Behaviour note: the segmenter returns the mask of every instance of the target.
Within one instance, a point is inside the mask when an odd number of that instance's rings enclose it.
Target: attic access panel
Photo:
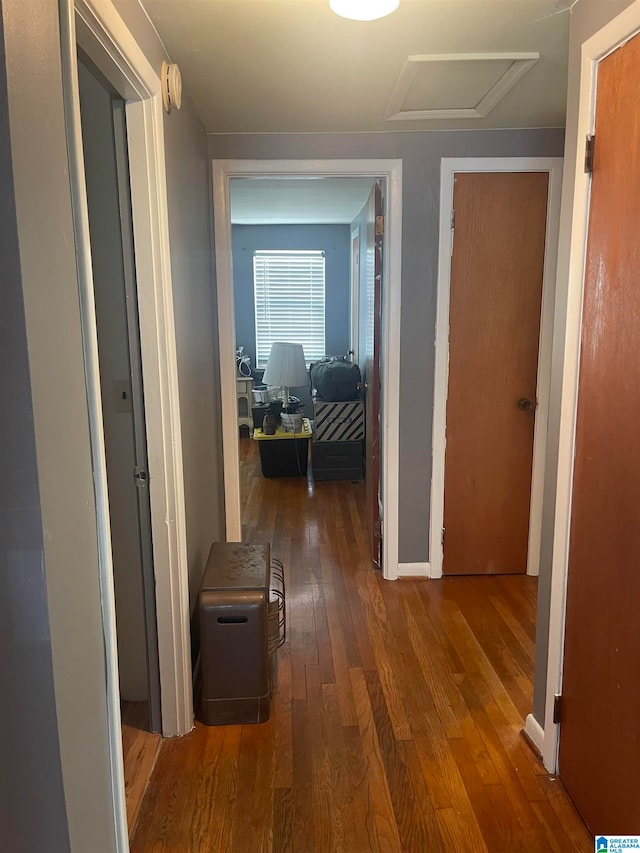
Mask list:
[[[540,53],[529,53],[446,54],[440,55],[412,55],[407,58],[390,100],[386,115],[386,121],[418,121],[432,119],[478,119],[486,117],[516,84],[539,60]]]

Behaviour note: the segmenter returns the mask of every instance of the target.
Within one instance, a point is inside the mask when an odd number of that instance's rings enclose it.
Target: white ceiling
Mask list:
[[[401,0],[398,10],[386,18],[371,22],[354,22],[331,13],[328,0],[141,0],[172,58],[181,67],[185,97],[189,97],[209,133],[337,132],[498,127],[548,127],[564,125],[567,68],[568,23],[570,0]],[[484,118],[389,119],[393,93],[403,86],[403,71],[410,55],[540,53],[540,59]],[[448,74],[434,64],[435,91],[430,91],[428,75],[420,80],[418,108],[428,108],[431,100],[440,109],[458,106],[461,95],[479,97],[477,59]],[[410,107],[416,107],[413,89]]]
[[[233,224],[351,224],[367,201],[373,182],[370,178],[340,178],[296,179],[287,178],[279,179],[232,179],[231,184],[231,220]]]

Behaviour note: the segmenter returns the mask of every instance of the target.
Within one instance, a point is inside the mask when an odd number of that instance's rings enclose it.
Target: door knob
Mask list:
[[[517,405],[518,409],[525,412],[532,412],[535,408],[535,404],[530,398],[523,397],[518,400]]]

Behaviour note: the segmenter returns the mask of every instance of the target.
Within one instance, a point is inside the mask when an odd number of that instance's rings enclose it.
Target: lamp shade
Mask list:
[[[330,0],[330,7],[335,14],[346,18],[361,21],[369,21],[378,19],[387,16],[397,9],[399,4],[399,0]]]
[[[305,386],[308,381],[308,377],[303,346],[299,344],[284,342],[274,342],[272,346],[266,368],[263,375],[263,383],[267,385],[280,386],[288,388]]]

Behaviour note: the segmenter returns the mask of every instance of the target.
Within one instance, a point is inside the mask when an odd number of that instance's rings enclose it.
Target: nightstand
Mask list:
[[[236,377],[238,425],[239,428],[246,426],[249,430],[249,434],[253,429],[253,422],[252,409],[253,401],[252,397],[253,379],[244,377]]]
[[[306,476],[307,471],[309,442],[312,434],[309,419],[303,418],[302,431],[297,433],[290,433],[278,428],[274,435],[265,435],[261,429],[254,429],[253,437],[259,444],[262,474],[266,477],[293,476]]]

